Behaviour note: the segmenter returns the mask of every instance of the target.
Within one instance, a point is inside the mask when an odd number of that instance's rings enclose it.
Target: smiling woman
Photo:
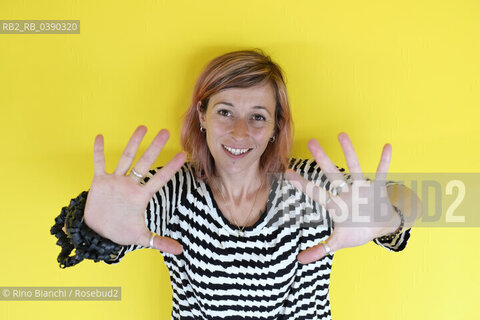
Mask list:
[[[418,218],[416,208],[403,201],[401,197],[417,198],[409,189],[385,180],[391,157],[391,145],[385,145],[374,182],[364,178],[350,139],[343,132],[339,137],[351,175],[333,164],[314,139],[308,143],[314,159],[289,159],[292,137],[292,125],[287,93],[281,69],[260,51],[236,51],[217,57],[208,64],[196,83],[191,104],[186,114],[182,132],[182,143],[188,158],[182,151],[163,167],[149,170],[168,139],[168,132],[162,129],[133,168],[132,162],[146,130],[143,126],[138,127],[129,141],[114,173],[106,174],[102,135],[96,137],[94,147],[95,175],[87,198],[85,192],[62,211],[51,231],[58,237],[63,250],[58,259],[62,267],[72,266],[85,257],[110,264],[117,263],[130,251],[147,247],[161,250],[170,274],[173,291],[172,319],[330,319],[329,284],[333,252],[348,247],[358,246],[372,241],[392,251],[399,251],[406,247],[413,221]],[[360,197],[367,202],[356,216],[371,218],[369,224],[356,224],[352,209]],[[382,216],[384,224],[378,225],[374,218]],[[77,256],[67,257],[74,247]]]
[[[213,95],[207,107],[202,109],[199,102],[198,108],[199,120],[206,133],[206,141],[210,152],[213,156],[216,174],[226,174],[236,180],[240,177],[244,177],[252,171],[250,175],[260,175],[260,159],[274,136],[275,120],[273,116],[275,112],[275,99],[273,90],[270,84],[248,88],[235,88],[225,89]]]

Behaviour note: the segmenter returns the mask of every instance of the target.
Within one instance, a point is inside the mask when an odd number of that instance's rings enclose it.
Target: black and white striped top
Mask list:
[[[202,181],[196,179],[193,168],[187,162],[175,175],[150,201],[146,211],[146,223],[151,231],[173,238],[182,244],[183,252],[179,255],[164,253],[164,260],[169,271],[173,290],[172,319],[289,319],[331,319],[329,299],[329,283],[333,256],[327,256],[315,262],[304,265],[298,263],[297,256],[300,252],[326,239],[331,233],[333,223],[324,207],[310,199],[280,176],[275,179],[271,188],[265,212],[253,226],[245,228],[243,237],[238,234],[238,228],[230,223],[221,213],[213,197],[211,188]],[[314,160],[292,159],[289,166],[310,180],[321,181],[321,185],[330,190],[330,184]],[[401,234],[390,243],[381,243],[375,238],[376,243],[392,251],[400,251],[406,246],[410,233],[410,229]],[[131,245],[114,260],[106,263],[118,263],[126,253],[142,247],[137,245]],[[153,169],[150,174],[157,172]]]

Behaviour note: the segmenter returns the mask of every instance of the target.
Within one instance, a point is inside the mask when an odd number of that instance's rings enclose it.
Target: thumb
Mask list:
[[[183,250],[182,245],[177,241],[171,238],[157,235],[156,236],[155,234],[153,243],[154,245],[154,249],[167,253],[170,253],[176,255],[181,254]]]
[[[157,234],[149,231],[141,238],[145,239],[142,242],[142,246],[149,248],[155,249],[163,252],[170,253],[176,255],[181,254],[183,250],[182,245],[177,241],[171,238],[167,237],[160,236]],[[150,244],[153,242],[153,248]],[[153,241],[151,240],[153,235]]]
[[[335,244],[335,239],[331,239],[335,236],[332,234],[330,237],[318,244],[301,252],[296,259],[302,264],[306,264],[314,262],[324,257],[329,254],[333,255],[333,253],[337,250]],[[327,247],[330,250],[327,253]]]

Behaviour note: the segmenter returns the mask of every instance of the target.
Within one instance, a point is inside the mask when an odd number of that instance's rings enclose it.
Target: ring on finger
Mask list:
[[[132,168],[129,175],[131,176],[133,175],[137,181],[141,181],[139,180],[143,179],[143,175],[142,175],[135,170],[135,168]]]
[[[345,187],[346,185],[347,187],[347,183],[348,182],[344,181],[337,187],[336,186],[337,194],[341,192],[342,192]]]
[[[323,242],[322,240],[321,244],[323,245],[327,255],[333,255],[334,253],[334,251],[331,251],[331,249],[324,240]]]
[[[157,234],[152,232],[151,231],[151,236],[149,245],[150,245],[149,247],[153,249],[154,247],[154,239]]]

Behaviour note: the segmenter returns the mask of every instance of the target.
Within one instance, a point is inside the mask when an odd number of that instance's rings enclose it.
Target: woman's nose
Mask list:
[[[246,121],[243,119],[236,119],[233,125],[232,131],[232,135],[236,138],[240,139],[248,136],[248,132],[249,130],[247,121]]]

